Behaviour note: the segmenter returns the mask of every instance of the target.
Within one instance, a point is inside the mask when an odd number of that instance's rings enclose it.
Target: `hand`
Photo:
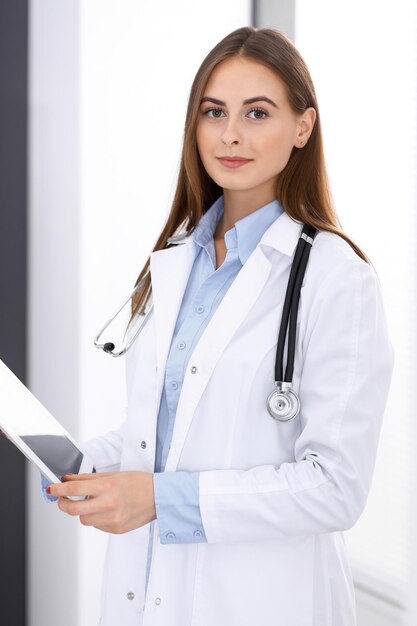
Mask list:
[[[79,515],[82,525],[93,526],[107,533],[121,534],[144,525],[156,518],[153,485],[153,474],[140,471],[124,471],[117,472],[71,475],[64,476],[65,482],[51,484],[48,493],[58,497],[58,505],[61,510],[71,515]],[[63,496],[89,496],[86,500],[73,501]]]

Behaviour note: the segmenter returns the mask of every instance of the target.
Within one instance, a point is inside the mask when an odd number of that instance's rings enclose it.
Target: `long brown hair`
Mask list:
[[[362,259],[369,263],[369,259],[355,243],[343,232],[335,210],[326,171],[319,111],[314,86],[306,64],[296,48],[286,35],[275,29],[264,28],[260,29],[248,26],[233,31],[221,40],[209,53],[203,61],[193,81],[188,102],[177,186],[169,215],[153,249],[155,251],[165,248],[168,238],[178,231],[190,234],[202,216],[223,192],[222,188],[208,175],[199,156],[195,139],[199,108],[210,74],[220,62],[236,55],[257,61],[275,72],[286,84],[289,103],[295,114],[301,114],[309,107],[314,107],[316,114],[314,126],[306,145],[301,148],[294,147],[285,168],[277,177],[276,196],[286,213],[294,219],[309,224],[318,229],[333,232],[345,239]],[[138,277],[135,287],[143,280],[142,284],[132,299],[132,319],[138,313],[143,313],[150,297],[152,290],[148,258]]]

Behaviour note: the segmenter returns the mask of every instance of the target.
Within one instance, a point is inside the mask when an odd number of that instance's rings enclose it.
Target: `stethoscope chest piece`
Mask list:
[[[270,414],[273,418],[282,421],[289,421],[295,418],[298,414],[300,410],[300,402],[298,396],[291,388],[291,383],[282,382],[284,383],[276,383],[276,387],[274,389],[269,395],[267,399],[267,407]]]

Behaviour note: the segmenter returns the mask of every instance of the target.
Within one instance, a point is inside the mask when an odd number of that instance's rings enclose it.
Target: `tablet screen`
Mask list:
[[[83,455],[79,449],[65,436],[43,434],[41,435],[20,435],[20,437],[26,444],[53,472],[56,476],[61,477],[69,473],[75,474],[79,473]]]

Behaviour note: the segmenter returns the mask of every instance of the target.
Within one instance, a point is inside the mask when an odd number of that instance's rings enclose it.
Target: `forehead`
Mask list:
[[[243,98],[260,95],[269,95],[273,94],[277,97],[285,98],[286,92],[286,86],[283,80],[272,70],[261,63],[254,60],[236,56],[221,62],[214,68],[209,78],[204,91],[204,95],[210,95],[214,97],[218,97],[225,96],[226,93]]]

